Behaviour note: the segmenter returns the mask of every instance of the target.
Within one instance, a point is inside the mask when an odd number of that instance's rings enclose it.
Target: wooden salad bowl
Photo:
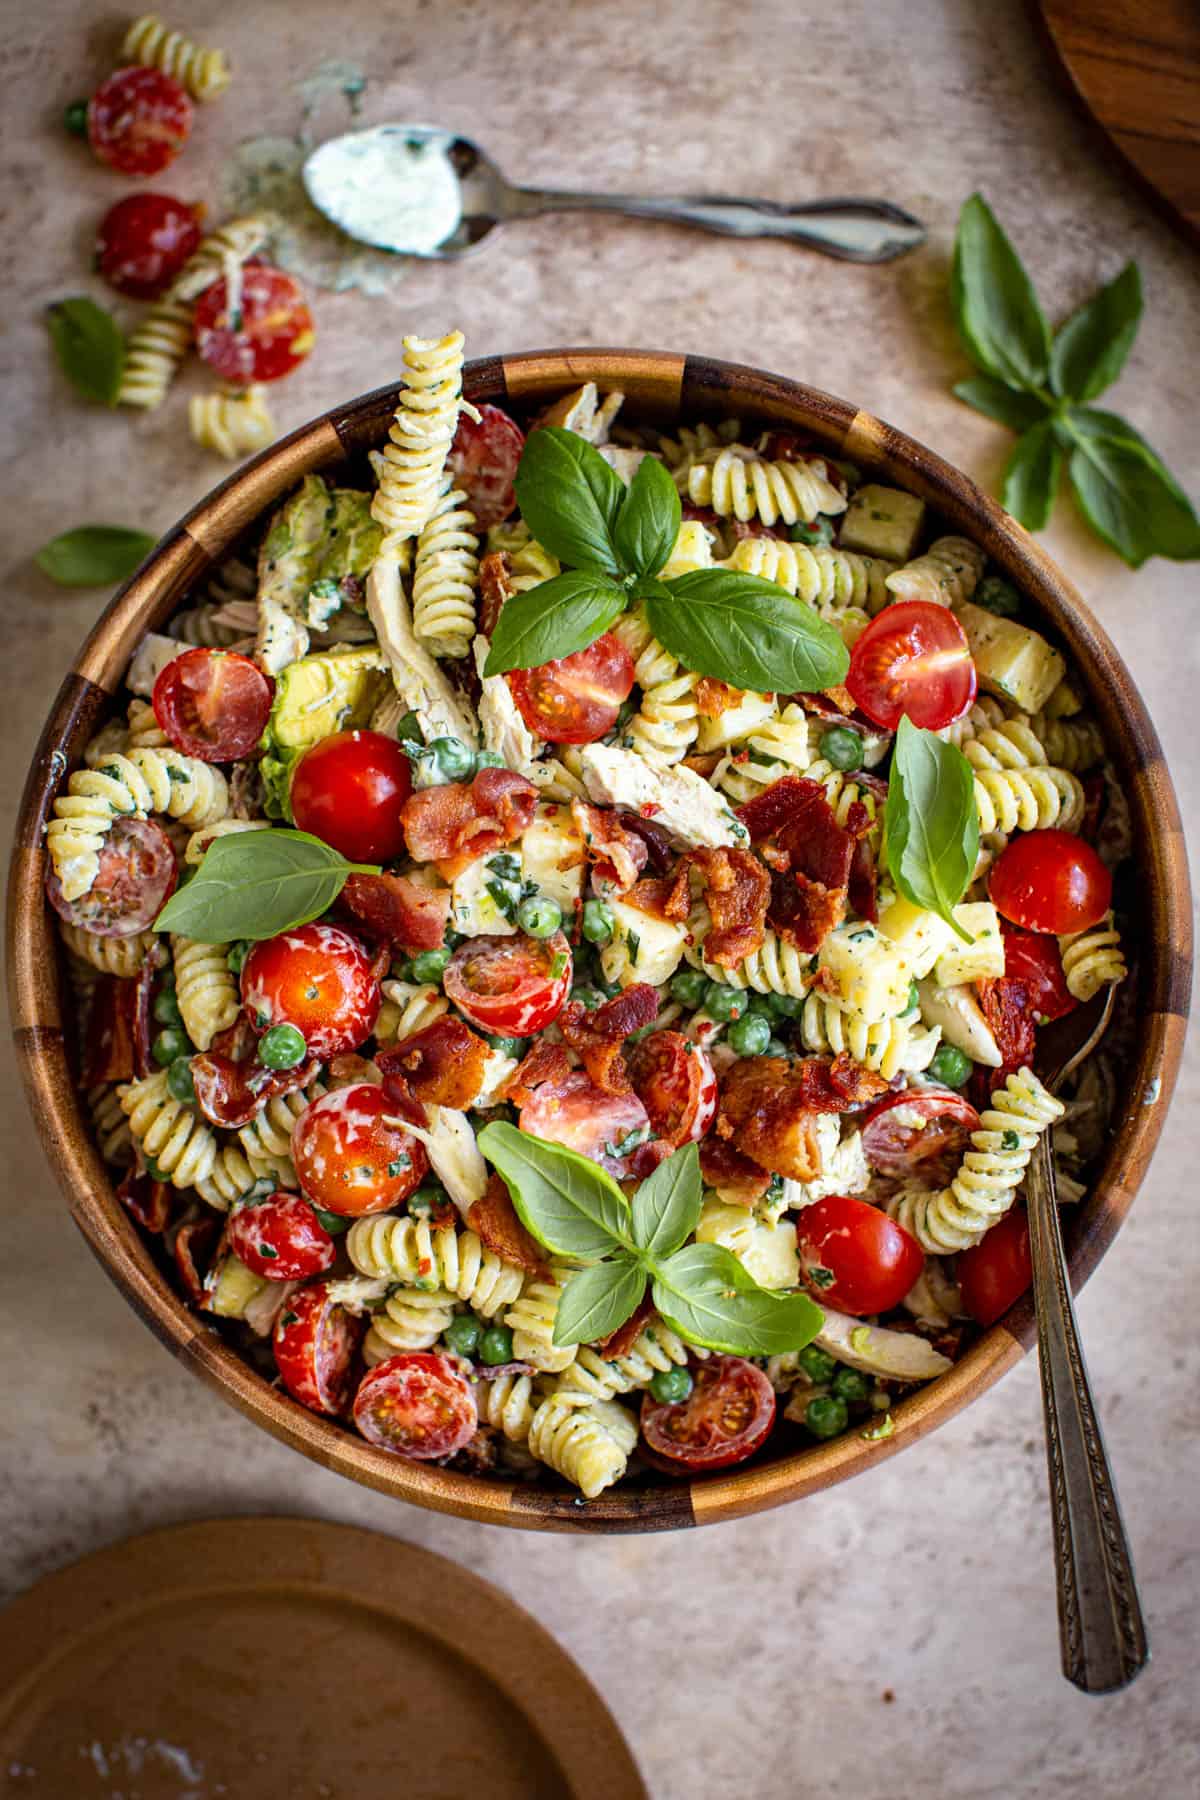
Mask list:
[[[602,1532],[673,1529],[759,1512],[841,1481],[917,1441],[979,1395],[1020,1359],[1035,1339],[1032,1305],[1028,1296],[970,1346],[950,1372],[896,1404],[892,1436],[869,1443],[856,1432],[800,1450],[770,1448],[745,1467],[689,1482],[622,1484],[590,1503],[563,1489],[472,1476],[395,1457],[297,1404],[253,1370],[169,1285],[119,1201],[92,1138],[68,1052],[58,937],[43,901],[43,835],[55,789],[111,706],[129,657],[144,631],[160,625],[256,520],[308,474],[347,463],[365,485],[365,451],[384,442],[399,389],[388,386],[322,416],[238,470],[169,532],[107,608],[67,675],[41,737],[22,802],[10,878],[7,947],[14,1034],[31,1109],[76,1225],[135,1309],[176,1355],[251,1419],[318,1462],[377,1490],[446,1513],[524,1529]],[[803,430],[860,467],[917,493],[954,528],[974,538],[1026,596],[1083,678],[1131,806],[1141,916],[1136,922],[1139,1035],[1135,1063],[1124,1082],[1103,1168],[1088,1198],[1065,1218],[1071,1276],[1078,1289],[1108,1249],[1137,1191],[1157,1142],[1179,1067],[1190,991],[1191,925],[1187,867],[1177,803],[1154,728],[1126,666],[1076,591],[1029,535],[972,482],[919,443],[848,403],[779,376],[706,358],[617,350],[569,350],[485,358],[466,365],[464,391],[470,399],[509,405],[526,416],[588,379],[625,392],[630,415],[662,422],[731,416]]]

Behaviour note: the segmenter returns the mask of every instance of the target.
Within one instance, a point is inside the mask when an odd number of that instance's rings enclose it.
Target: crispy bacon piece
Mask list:
[[[253,1120],[270,1099],[289,1094],[306,1086],[315,1079],[321,1068],[319,1059],[310,1059],[289,1070],[273,1070],[250,1058],[238,1062],[228,1056],[211,1051],[191,1058],[191,1068],[197,1103],[205,1118],[215,1125],[229,1129],[239,1128]]]
[[[980,978],[974,983],[980,1009],[995,1039],[1003,1061],[1001,1069],[985,1071],[988,1093],[1003,1085],[1009,1074],[1032,1063],[1036,1044],[1036,1024],[1029,984],[1015,975],[996,978]]]
[[[713,1133],[700,1142],[699,1158],[702,1177],[707,1185],[720,1190],[722,1200],[749,1208],[766,1192],[770,1184],[770,1173],[741,1152],[731,1141]]]
[[[893,734],[880,728],[856,707],[843,708],[840,698],[848,692],[840,687],[822,692],[798,693],[788,696],[789,700],[799,704],[812,716],[829,724],[849,726],[863,736],[890,738]],[[860,781],[861,775],[856,774],[855,779]],[[833,698],[835,694],[839,697],[837,701]]]
[[[176,1192],[170,1184],[152,1178],[148,1172],[130,1168],[116,1189],[117,1197],[137,1223],[149,1232],[159,1236],[169,1223],[175,1209]]]
[[[626,903],[650,916],[666,921],[679,923],[687,919],[690,911],[690,892],[686,863],[681,861],[672,876],[644,877],[638,881],[625,897]]]
[[[777,934],[806,954],[814,954],[832,930],[840,924],[845,915],[847,891],[844,887],[830,888],[798,872],[790,875],[773,872],[771,878],[771,896],[767,919]]]
[[[345,1052],[334,1056],[327,1066],[325,1079],[327,1087],[335,1089],[368,1083],[377,1085],[383,1080],[378,1066],[368,1059],[355,1052]]]
[[[488,552],[480,562],[479,573],[480,604],[478,630],[489,639],[494,631],[503,604],[512,594],[511,565],[508,555],[503,552]]]
[[[795,1080],[805,1095],[806,1104],[818,1112],[843,1112],[870,1104],[888,1090],[889,1084],[882,1077],[859,1064],[849,1053],[843,1052],[831,1059],[809,1058],[792,1065]]]
[[[744,698],[744,692],[717,678],[705,676],[699,679],[695,692],[698,712],[703,717],[713,719],[721,717],[725,712],[738,706]]]
[[[655,1138],[674,1148],[699,1135],[696,1128],[703,1111],[705,1124],[711,1123],[714,1083],[711,1065],[704,1053],[680,1032],[662,1029],[630,1046],[625,1059],[632,1085],[646,1109]]]
[[[568,1055],[562,1044],[538,1039],[521,1061],[499,1096],[520,1108],[532,1099],[535,1089],[547,1082],[561,1082],[572,1073],[572,1066]]]
[[[478,1236],[486,1248],[505,1261],[544,1278],[549,1272],[544,1251],[519,1219],[505,1183],[499,1175],[493,1173],[482,1197],[471,1204],[467,1216],[467,1224]]]
[[[825,698],[829,700],[836,711],[844,717],[849,717],[856,712],[856,703],[846,687],[838,684],[821,691]]]
[[[736,541],[742,541],[748,539],[772,539],[778,541],[786,541],[790,535],[786,527],[765,525],[762,520],[757,518],[747,521],[730,518],[724,521]]]
[[[410,953],[441,948],[450,914],[451,889],[426,886],[405,875],[356,873],[349,876],[341,892],[340,903],[367,932]]]
[[[847,893],[849,905],[858,917],[874,923],[878,917],[876,870],[875,856],[868,837],[864,834],[855,843],[848,880]]]
[[[655,988],[645,983],[635,983],[591,1011],[578,1001],[567,1003],[556,1020],[566,1044],[580,1056],[589,1077],[596,1087],[610,1094],[626,1094],[632,1090],[623,1055],[625,1045],[631,1034],[654,1021],[658,1014],[659,998]]]
[[[138,998],[137,980],[102,975],[96,982],[92,992],[82,1059],[81,1081],[86,1088],[100,1083],[133,1080],[135,1073],[135,1026]]]
[[[471,783],[451,783],[414,792],[404,804],[402,818],[409,852],[418,862],[434,862],[445,880],[451,881],[475,860],[518,839],[533,820],[538,791],[527,779],[503,767],[486,767],[478,772]]]
[[[385,1077],[397,1074],[403,1078],[408,1092],[418,1101],[462,1110],[471,1105],[481,1090],[490,1053],[487,1043],[461,1020],[446,1016],[378,1055],[375,1061]]]
[[[177,1231],[172,1249],[175,1265],[188,1300],[193,1307],[203,1308],[207,1297],[204,1276],[213,1260],[222,1228],[220,1220],[210,1214],[183,1222]]]
[[[665,874],[674,863],[676,854],[669,834],[651,818],[629,809],[618,809],[617,816],[624,827],[643,841],[647,851],[647,867],[657,874]]]
[[[657,1315],[648,1293],[627,1320],[606,1337],[597,1341],[595,1346],[600,1355],[610,1361],[628,1354],[643,1330]]]
[[[685,861],[698,869],[703,879],[712,928],[704,944],[705,960],[722,967],[733,968],[760,949],[764,941],[766,915],[772,889],[771,878],[765,866],[750,850],[700,847],[690,852]]]
[[[722,1087],[715,1133],[764,1168],[799,1181],[814,1180],[821,1172],[821,1155],[815,1129],[816,1116],[822,1112],[841,1112],[888,1089],[886,1081],[841,1055],[830,1062],[812,1058],[795,1064],[782,1057],[744,1058],[729,1069]]]
[[[869,828],[868,814],[857,802],[849,810],[853,830],[839,827],[822,785],[799,775],[781,778],[738,810],[755,844],[762,844],[773,871],[768,921],[781,936],[805,953],[814,953],[845,915],[848,885],[857,837]]]
[[[648,859],[648,848],[642,836],[629,828],[615,811],[574,799],[571,803],[572,817],[584,843],[585,853],[594,866],[597,876],[623,893],[636,882]]]

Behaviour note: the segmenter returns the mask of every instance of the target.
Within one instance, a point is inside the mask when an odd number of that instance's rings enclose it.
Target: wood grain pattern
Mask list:
[[[762,1510],[844,1480],[920,1438],[991,1385],[1032,1343],[1032,1311],[1024,1301],[969,1349],[951,1373],[897,1405],[892,1436],[870,1443],[855,1434],[794,1453],[782,1451],[709,1482],[621,1486],[589,1504],[563,1489],[489,1481],[394,1458],[292,1402],[257,1374],[167,1286],[118,1200],[90,1138],[59,1026],[57,934],[42,902],[43,828],[55,787],[81,754],[141,629],[165,619],[187,588],[233,547],[248,524],[308,471],[353,462],[385,438],[397,390],[390,386],[334,411],[249,464],[185,519],[109,607],[93,633],[59,695],[40,742],[23,800],[10,876],[7,936],[10,990],[20,1066],[36,1123],[71,1210],[94,1253],[136,1310],[177,1356],[248,1417],[319,1463],[389,1495],[463,1517],[526,1529],[606,1532],[674,1529]],[[1029,599],[1047,632],[1068,651],[1082,677],[1128,794],[1141,881],[1141,1038],[1102,1174],[1089,1198],[1066,1220],[1072,1282],[1079,1287],[1109,1246],[1136,1193],[1157,1140],[1179,1067],[1190,990],[1191,922],[1186,859],[1175,798],[1155,732],[1125,665],[1072,586],[1029,535],[968,479],[914,440],[841,400],[768,373],[705,359],[640,352],[582,351],[533,353],[467,365],[463,389],[473,400],[508,400],[526,416],[588,378],[638,397],[630,411],[657,421],[731,415],[800,427],[837,452],[923,496],[952,527],[973,536]]]
[[[1149,192],[1193,241],[1200,245],[1200,10],[1193,0],[1088,0],[1038,0],[1037,10],[1047,38],[1066,81],[1085,110]]]

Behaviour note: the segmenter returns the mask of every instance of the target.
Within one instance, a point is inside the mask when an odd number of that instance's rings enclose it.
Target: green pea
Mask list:
[[[521,901],[517,909],[517,925],[528,935],[537,939],[546,939],[562,928],[563,914],[560,905],[550,896],[543,894],[535,894]]]
[[[479,1350],[480,1359],[489,1366],[500,1366],[513,1360],[513,1334],[510,1328],[493,1326],[483,1333],[480,1341]]]
[[[81,138],[87,135],[88,104],[86,100],[78,100],[69,104],[64,111],[63,120],[67,132]]]
[[[174,1027],[166,1027],[154,1038],[151,1049],[154,1059],[161,1067],[168,1067],[178,1058],[190,1054],[191,1047],[185,1033]]]
[[[420,1218],[429,1218],[441,1210],[448,1197],[443,1189],[435,1182],[418,1187],[408,1198],[407,1207],[410,1215]]]
[[[345,1233],[348,1229],[351,1222],[349,1219],[314,1205],[312,1209],[315,1216],[322,1227],[332,1236],[337,1236]]]
[[[830,1439],[837,1436],[845,1430],[849,1421],[848,1409],[844,1400],[834,1394],[814,1398],[805,1410],[804,1422],[811,1433],[819,1439]]]
[[[491,1035],[486,1038],[489,1046],[498,1053],[519,1059],[524,1056],[528,1045],[528,1039],[509,1036]]]
[[[763,1053],[773,1057],[789,1057],[793,1053],[789,1045],[781,1039],[772,1035]]]
[[[798,1016],[804,1007],[804,997],[784,994],[772,994],[767,996],[772,1012],[779,1018],[793,1018]]]
[[[169,1064],[167,1079],[168,1090],[174,1099],[185,1105],[194,1105],[196,1098],[194,1084],[190,1066],[190,1058],[186,1055],[180,1055]]]
[[[283,1023],[270,1028],[258,1042],[258,1059],[265,1067],[276,1070],[287,1070],[297,1066],[307,1056],[307,1046],[302,1033],[294,1025]]]
[[[815,1345],[810,1345],[800,1351],[798,1359],[800,1367],[812,1382],[819,1384],[828,1384],[832,1379],[838,1366],[834,1359]]]
[[[489,750],[481,750],[475,753],[475,766],[477,770],[487,767],[505,767],[503,755],[495,751]]]
[[[452,952],[446,948],[421,952],[412,958],[410,966],[412,980],[421,983],[435,983],[439,982],[451,958]]]
[[[226,956],[226,966],[235,977],[240,976],[251,945],[250,940],[239,940],[230,946]]]
[[[713,1019],[722,1022],[730,1022],[739,1019],[746,1010],[746,994],[742,991],[715,981],[708,981],[704,996],[704,1007]]]
[[[183,1029],[183,1020],[174,988],[164,987],[156,996],[153,1007],[153,1017],[157,1023],[179,1029]]]
[[[444,1339],[448,1347],[457,1354],[466,1357],[472,1357],[479,1346],[482,1330],[479,1320],[470,1313],[456,1316],[444,1332]]]
[[[755,992],[747,993],[747,1013],[762,1016],[769,1021],[774,1019],[775,1014],[772,1004],[771,996]]]
[[[658,1371],[653,1377],[650,1384],[650,1390],[655,1399],[665,1404],[679,1404],[686,1400],[692,1392],[694,1385],[693,1378],[686,1367],[674,1367],[667,1370]]]
[[[943,1042],[938,1047],[930,1063],[928,1072],[932,1078],[952,1088],[959,1088],[966,1083],[973,1071],[973,1062],[963,1051],[956,1046]]]
[[[593,898],[586,901],[583,908],[581,928],[583,937],[590,942],[597,945],[605,945],[611,940],[614,929],[614,916],[610,906],[603,900]]]
[[[793,524],[790,534],[792,541],[810,545],[827,545],[833,543],[834,529],[832,520],[819,514],[814,520]]]
[[[857,1370],[844,1366],[839,1368],[833,1380],[832,1387],[833,1394],[848,1403],[864,1402],[869,1398],[871,1384],[865,1376]]]
[[[458,738],[446,736],[433,739],[426,747],[429,763],[432,770],[443,782],[454,782],[469,779],[474,772],[476,761],[475,752]]]
[[[765,1053],[771,1040],[771,1030],[768,1020],[757,1013],[749,1012],[731,1023],[727,1035],[727,1041],[738,1056],[757,1056]]]
[[[820,755],[836,769],[845,772],[859,771],[863,764],[863,743],[859,734],[847,727],[833,726],[823,732],[819,740]]]
[[[978,586],[973,597],[976,604],[999,616],[1014,616],[1020,611],[1020,597],[1014,586],[1003,578],[993,575],[985,578]]]
[[[689,1009],[695,1009],[701,1007],[708,982],[702,971],[690,969],[678,971],[671,979],[669,989],[672,998]]]

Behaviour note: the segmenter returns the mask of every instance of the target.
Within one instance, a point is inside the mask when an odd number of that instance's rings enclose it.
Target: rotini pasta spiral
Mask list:
[[[240,998],[237,984],[228,966],[228,945],[202,942],[181,936],[171,938],[178,1004],[188,1036],[198,1051],[207,1052],[216,1034],[234,1024],[240,1009]]]
[[[462,334],[456,331],[440,339],[403,338],[403,385],[379,467],[379,486],[372,501],[371,514],[392,540],[416,538],[431,518],[438,501],[446,458],[454,437],[461,402]]]
[[[132,1138],[128,1120],[124,1113],[116,1086],[107,1082],[86,1089],[86,1099],[94,1131],[103,1160],[110,1165],[120,1166],[130,1161],[132,1156]]]
[[[265,388],[260,384],[254,384],[244,390],[192,396],[189,400],[189,431],[194,442],[228,460],[236,461],[269,445],[276,437],[276,426],[266,401]]]
[[[1012,716],[1012,712],[997,697],[980,694],[966,714],[943,729],[939,734],[945,740],[961,748],[972,738],[988,728],[1001,726]]]
[[[401,1287],[389,1294],[382,1312],[375,1315],[363,1346],[364,1361],[370,1366],[402,1352],[420,1351],[431,1349],[451,1323],[454,1316],[454,1297],[446,1292]]]
[[[89,892],[99,870],[99,853],[116,817],[126,815],[145,816],[153,811],[167,814],[197,828],[224,816],[229,808],[226,778],[218,769],[170,749],[139,749],[117,754],[99,769],[75,771],[68,780],[66,793],[54,801],[54,817],[47,829],[47,847],[66,899],[76,899]]]
[[[740,433],[740,422],[728,421],[715,428],[703,422],[695,425],[677,425],[675,436],[659,435],[658,447],[667,466],[672,472],[736,440]]]
[[[531,1377],[526,1374],[505,1373],[492,1378],[479,1380],[474,1387],[479,1421],[499,1431],[511,1442],[521,1445],[527,1441],[535,1411],[539,1403]]]
[[[710,965],[703,960],[702,937],[696,928],[694,921],[689,921],[689,935],[695,940],[684,952],[687,961],[694,966],[703,968],[709,978],[737,988],[751,988],[761,993],[774,993],[799,998],[805,997],[809,990],[808,975],[814,960],[810,955],[800,952],[769,928],[765,932],[763,943],[759,950],[732,969]],[[703,930],[707,930],[707,912],[705,912]]]
[[[885,580],[893,566],[877,558],[822,545],[807,546],[765,538],[748,538],[737,544],[724,566],[772,581],[829,616],[835,611],[853,608],[878,611],[888,598]]]
[[[925,553],[886,576],[886,586],[893,599],[902,601],[917,600],[949,607],[957,606],[970,599],[981,576],[985,560],[983,552],[971,541],[959,536],[950,535],[936,539]]]
[[[168,291],[171,298],[192,302],[218,278],[234,279],[241,266],[264,246],[271,234],[271,221],[265,216],[250,213],[231,220],[205,236]]]
[[[715,777],[716,785],[736,803],[742,804],[786,774],[808,773],[812,755],[808,716],[799,704],[793,702],[786,705],[739,743],[734,754],[719,768]]]
[[[641,606],[621,616],[612,629],[634,661],[635,680],[642,690],[641,708],[625,728],[625,738],[653,765],[665,768],[681,760],[697,737],[700,721],[696,697],[699,675],[683,668],[679,660],[658,643],[651,631]]]
[[[417,540],[412,593],[414,631],[435,656],[457,658],[466,655],[475,631],[475,589],[479,566],[477,554],[479,540],[473,531],[474,517],[466,503],[467,496],[445,477],[442,492]]]
[[[1083,932],[1061,936],[1059,940],[1063,971],[1068,990],[1078,1001],[1087,1002],[1104,986],[1117,983],[1126,977],[1128,970],[1118,935],[1110,912],[1100,924]]]
[[[207,1174],[197,1179],[194,1185],[201,1198],[216,1210],[225,1211],[252,1191],[260,1179],[268,1177],[278,1186],[295,1186],[295,1181],[286,1182],[273,1163],[252,1165],[237,1143],[218,1145],[213,1163]]]
[[[915,1022],[903,1017],[886,1018],[870,1024],[859,1017],[827,1004],[823,996],[814,991],[808,995],[798,1019],[799,1034],[806,1049],[822,1055],[847,1052],[859,1063],[890,1080],[897,1074],[923,1072],[932,1060],[941,1039],[940,1027],[926,1028],[917,1015]]]
[[[1032,717],[1030,724],[1044,745],[1048,761],[1076,773],[1088,770],[1104,758],[1104,744],[1099,728],[1093,720],[1070,718],[1051,718],[1044,711]]]
[[[193,302],[200,292],[229,269],[238,267],[265,242],[269,230],[265,221],[253,216],[233,221],[204,239],[163,298],[150,307],[130,336],[117,397],[118,404],[148,410],[158,408],[191,346]]]
[[[415,1035],[449,1011],[449,1003],[437,987],[430,984],[416,984],[390,979],[382,984],[384,999],[375,1028],[375,1040],[381,1044],[390,1043]]]
[[[813,519],[818,513],[835,514],[845,510],[846,498],[827,478],[823,458],[798,459],[794,461],[766,461],[744,447],[735,445],[704,456],[711,459],[691,463],[676,473],[676,482],[696,505],[709,506],[719,515],[747,522],[756,517],[767,527],[781,520],[788,525]]]
[[[178,81],[198,101],[207,102],[216,99],[230,83],[231,74],[225,54],[222,50],[202,48],[182,32],[171,30],[155,15],[143,15],[130,24],[121,48],[121,60],[158,68]]]
[[[504,1322],[513,1332],[513,1355],[516,1360],[529,1362],[537,1369],[550,1373],[560,1373],[576,1360],[577,1346],[555,1346],[552,1336],[562,1289],[569,1272],[555,1269],[549,1279],[534,1279],[528,1282],[504,1316]]]
[[[487,1320],[517,1300],[525,1281],[522,1269],[503,1261],[485,1246],[472,1230],[457,1231],[453,1225],[433,1229],[426,1220],[378,1215],[360,1218],[351,1227],[346,1240],[347,1252],[355,1269],[365,1275],[418,1287],[427,1283],[469,1306]]]
[[[59,926],[60,935],[69,952],[101,973],[125,979],[138,975],[148,959],[156,959],[160,953],[158,938],[154,932],[141,932],[122,937],[109,937],[60,921]]]
[[[180,1189],[195,1186],[211,1173],[217,1153],[215,1134],[194,1109],[175,1100],[170,1092],[165,1068],[146,1078],[119,1087],[117,1091],[134,1143],[162,1178]]]
[[[558,1389],[537,1407],[530,1423],[528,1446],[533,1455],[592,1499],[621,1478],[637,1438],[637,1426],[632,1416],[615,1401],[597,1401],[584,1404],[572,1403],[571,1397]]]
[[[296,1186],[290,1162],[291,1140],[296,1122],[309,1105],[327,1090],[319,1079],[304,1089],[296,1090],[289,1094],[270,1098],[251,1121],[237,1130],[238,1143],[251,1165],[260,1173],[278,1174],[282,1170],[291,1175],[284,1185]]]
[[[869,836],[872,843],[877,846],[881,833],[886,802],[874,789],[856,780],[854,775],[836,769],[825,759],[817,758],[804,772],[809,779],[820,782],[839,826],[845,828],[851,806],[857,804],[863,807],[873,822]]]
[[[165,748],[169,741],[159,725],[151,703],[136,697],[130,701],[127,717],[127,749]]]
[[[974,789],[981,834],[1002,833],[1006,836],[1017,830],[1025,831],[1055,827],[1068,831],[1077,830],[1084,816],[1085,802],[1081,783],[1070,771],[1048,767],[987,769],[976,771]]]
[[[191,867],[198,866],[211,845],[218,837],[271,828],[271,821],[224,818],[193,832],[188,836],[184,851],[184,863]]]
[[[578,1392],[593,1400],[611,1400],[614,1396],[647,1388],[656,1373],[686,1365],[689,1353],[687,1345],[660,1320],[645,1328],[628,1353],[608,1361],[594,1348],[584,1347],[579,1350],[575,1360],[560,1378],[557,1392]]]
[[[1022,718],[1007,720],[1001,724],[984,728],[965,741],[960,748],[975,770],[1045,767],[1049,760],[1045,746],[1030,724]]]

